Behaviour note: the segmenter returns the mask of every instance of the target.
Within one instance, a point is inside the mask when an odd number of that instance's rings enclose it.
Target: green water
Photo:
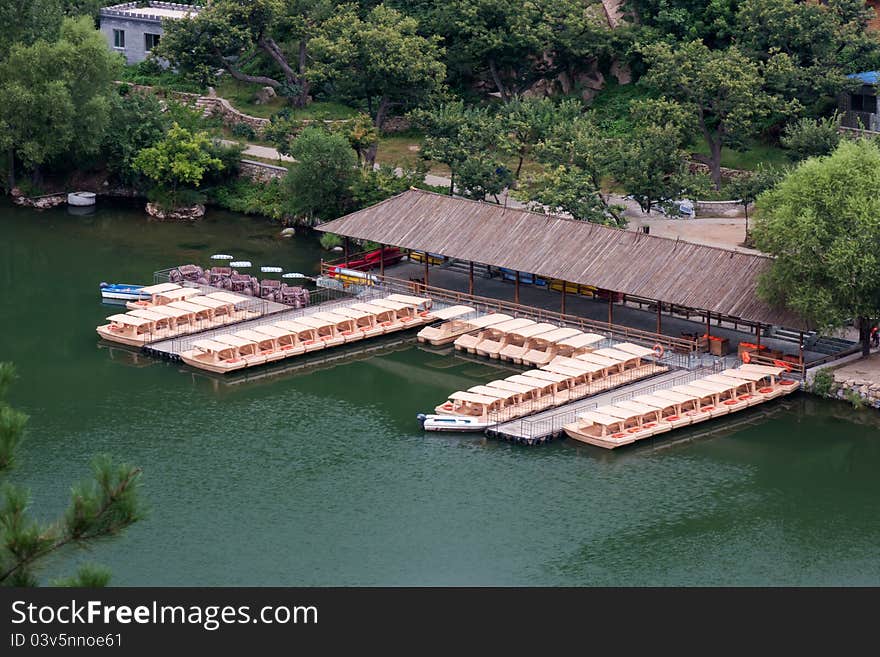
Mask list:
[[[488,365],[418,348],[414,343],[385,342],[381,353],[330,366],[226,385],[181,367],[99,347],[93,327],[114,310],[99,303],[98,282],[149,282],[152,270],[221,253],[290,269],[315,272],[320,252],[313,238],[279,239],[269,223],[215,211],[202,224],[182,226],[148,222],[137,209],[102,208],[92,217],[73,217],[63,210],[40,213],[1,205],[0,210],[0,360],[15,360],[21,375],[10,400],[32,416],[18,467],[2,477],[31,487],[37,513],[53,518],[65,505],[71,483],[86,476],[91,456],[104,451],[143,467],[149,518],[89,554],[63,554],[44,569],[46,579],[71,572],[81,559],[110,565],[116,585],[483,585],[880,584],[880,415],[801,395],[740,417],[755,421],[735,429],[723,420],[697,431],[675,433],[652,444],[612,453],[563,441],[539,448],[517,447],[481,438],[419,433],[414,417],[456,389],[488,380],[500,373]]]

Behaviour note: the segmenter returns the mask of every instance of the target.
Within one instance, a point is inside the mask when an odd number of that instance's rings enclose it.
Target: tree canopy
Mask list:
[[[880,147],[872,140],[844,141],[830,156],[807,159],[778,184],[758,198],[756,219],[753,235],[758,248],[775,256],[773,267],[760,283],[759,294],[769,302],[783,304],[824,328],[838,327],[851,319],[858,320],[865,350],[870,319],[880,317],[880,253],[876,250],[880,240],[880,197],[876,192],[880,183]]]
[[[55,159],[65,158],[75,162],[98,152],[104,138],[110,115],[113,91],[111,83],[121,69],[121,59],[109,52],[103,36],[95,30],[91,18],[84,18],[63,20],[57,41],[38,40],[31,45],[15,44],[0,65],[0,147],[7,150],[30,171],[38,175],[41,166]]]

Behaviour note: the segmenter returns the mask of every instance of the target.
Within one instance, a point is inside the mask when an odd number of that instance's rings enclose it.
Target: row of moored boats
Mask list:
[[[172,283],[164,283],[139,288],[139,299],[126,301],[128,312],[115,314],[107,317],[108,323],[97,327],[97,334],[106,340],[132,346],[143,346],[152,342],[177,337],[259,317],[261,313],[249,307],[251,300],[243,296],[227,292],[204,293],[198,287],[185,287]]]
[[[730,369],[683,384],[607,405],[579,414],[575,422],[563,426],[564,433],[574,440],[606,448],[615,448],[681,427],[699,423],[717,417],[733,413],[795,391],[801,386],[798,381],[780,378],[786,370],[782,368],[744,363],[741,367]]]
[[[268,320],[257,325],[249,324],[246,329],[217,334],[193,342],[190,349],[181,352],[180,357],[188,365],[217,373],[224,373],[302,355],[308,353],[417,327],[428,323],[474,312],[472,308],[464,306],[454,306],[439,310],[432,310],[432,302],[429,298],[397,294],[362,302],[337,305],[329,310],[295,317],[291,319]]]

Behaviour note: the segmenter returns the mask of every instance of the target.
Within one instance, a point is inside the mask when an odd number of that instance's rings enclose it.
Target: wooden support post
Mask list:
[[[608,318],[609,330],[613,324],[613,306],[612,291],[609,290],[608,293],[609,294],[608,299]]]
[[[473,261],[469,261],[469,286],[468,291],[469,295],[474,296],[474,265]]]
[[[384,281],[385,270],[384,259],[385,253],[385,249],[384,244],[380,246],[380,276]]]
[[[514,303],[519,305],[520,299],[519,291],[520,283],[520,272],[516,270],[515,275],[515,286]]]
[[[567,286],[564,280],[563,282],[561,296],[561,314],[566,314],[566,288]]]
[[[803,337],[804,335],[803,331],[799,331],[799,363],[802,371],[803,371],[804,361],[804,341]]]
[[[756,327],[756,343],[759,349],[758,350],[758,355],[760,355],[761,337],[761,325],[759,322]]]
[[[711,318],[711,314],[708,310],[706,313],[706,329],[707,339],[711,334],[711,323],[710,325]]]
[[[657,335],[662,334],[661,315],[661,310],[662,304],[658,299],[657,304],[657,326],[656,331]]]
[[[424,253],[425,260],[424,261],[424,285],[427,287],[429,284],[429,256],[426,250]]]
[[[344,239],[344,251],[345,267],[347,268],[349,264],[349,238],[346,236]]]

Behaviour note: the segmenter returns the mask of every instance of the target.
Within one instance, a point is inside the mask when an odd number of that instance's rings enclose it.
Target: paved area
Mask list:
[[[880,353],[874,353],[867,357],[844,365],[838,368],[833,371],[835,381],[839,383],[845,383],[850,382],[851,386],[871,385],[880,384]]]

